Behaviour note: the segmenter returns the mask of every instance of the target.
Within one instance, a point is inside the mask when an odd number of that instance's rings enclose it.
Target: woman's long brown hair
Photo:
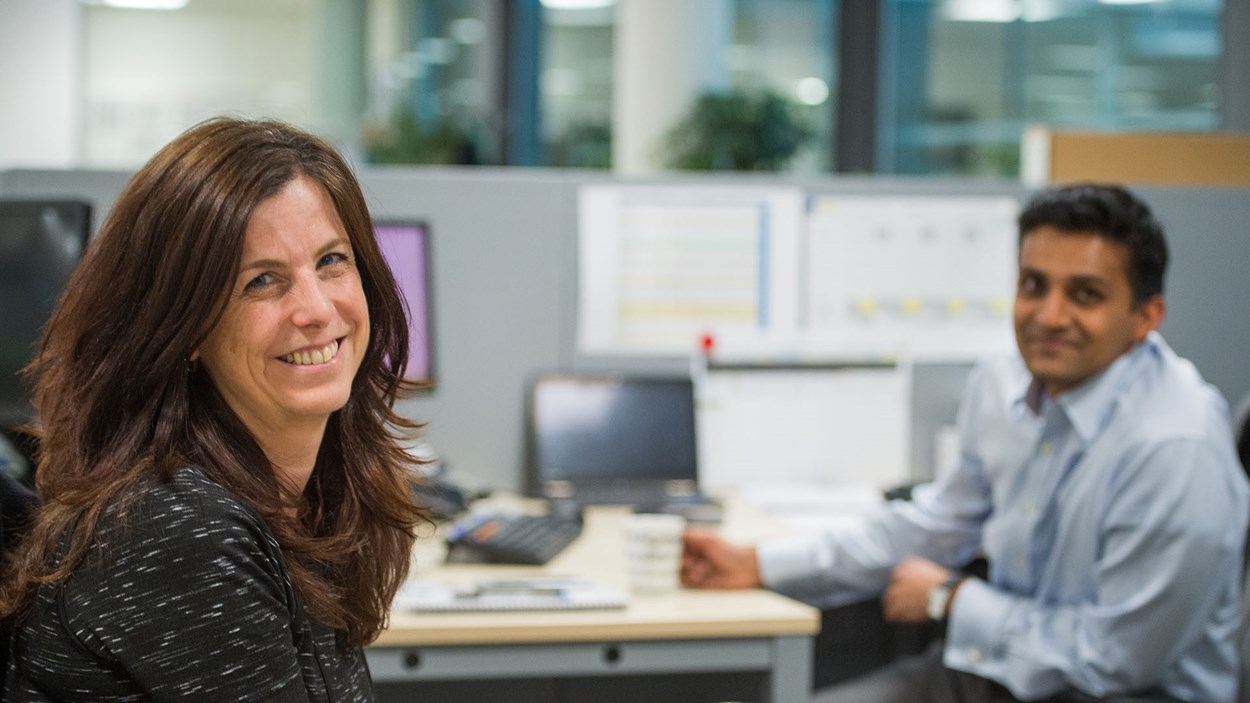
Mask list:
[[[411,501],[408,479],[411,462],[398,440],[417,426],[394,413],[394,402],[409,386],[403,380],[408,334],[403,302],[376,243],[361,188],[344,160],[324,141],[284,123],[217,118],[191,128],[160,151],[129,182],[75,272],[47,326],[39,354],[27,370],[40,420],[37,487],[45,506],[0,581],[0,618],[21,616],[41,584],[62,582],[84,558],[105,508],[125,510],[151,482],[168,480],[179,467],[195,466],[260,513],[282,547],[292,581],[312,618],[346,632],[349,643],[371,642],[385,625],[389,604],[407,572],[415,527],[423,518]],[[222,315],[240,260],[247,224],[255,208],[301,174],[321,184],[333,202],[351,241],[370,313],[370,340],[346,405],[330,417],[314,470],[302,497],[285,493],[267,457],[202,369],[187,361]]]

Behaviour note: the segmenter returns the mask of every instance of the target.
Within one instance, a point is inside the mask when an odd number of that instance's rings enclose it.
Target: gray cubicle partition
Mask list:
[[[525,379],[538,370],[687,371],[685,358],[586,357],[575,350],[577,292],[576,215],[578,187],[589,182],[614,182],[609,174],[554,170],[367,168],[360,175],[375,218],[421,218],[432,227],[437,388],[429,395],[403,402],[402,412],[429,423],[427,438],[454,471],[488,485],[514,489],[522,487],[523,446],[523,394]],[[1169,280],[1169,314],[1162,330],[1178,353],[1191,358],[1206,377],[1233,402],[1250,391],[1250,276],[1245,269],[1250,259],[1250,191],[1152,188],[1139,191],[1154,205],[1169,232],[1174,261]],[[0,171],[0,196],[78,196],[93,201],[98,226],[130,174],[98,171]],[[917,478],[929,474],[932,430],[953,421],[959,383],[968,366],[950,363],[916,369],[913,456]],[[1016,183],[828,177],[783,181],[817,194],[1027,195]],[[667,178],[664,183],[777,185],[778,178],[713,175]]]

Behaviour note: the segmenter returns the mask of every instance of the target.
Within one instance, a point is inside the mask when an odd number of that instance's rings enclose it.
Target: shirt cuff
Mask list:
[[[1015,605],[1015,598],[996,589],[978,578],[968,578],[960,585],[950,612],[943,662],[946,666],[1001,681],[1006,636],[1005,627],[1009,620],[1009,613]]]
[[[768,541],[757,546],[757,557],[762,581],[769,589],[781,591],[789,590],[795,587],[810,587],[812,579],[821,572],[816,557],[817,550],[811,538],[793,537]]]

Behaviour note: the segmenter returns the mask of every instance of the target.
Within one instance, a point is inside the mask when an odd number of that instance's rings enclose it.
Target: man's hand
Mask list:
[[[751,547],[740,547],[730,543],[708,530],[690,529],[685,532],[681,576],[683,585],[696,588],[736,589],[761,587],[762,583],[755,549]]]
[[[952,572],[928,560],[917,558],[909,558],[898,564],[892,572],[890,582],[883,595],[883,610],[886,621],[908,623],[922,623],[930,621],[926,612],[930,590],[951,578]]]

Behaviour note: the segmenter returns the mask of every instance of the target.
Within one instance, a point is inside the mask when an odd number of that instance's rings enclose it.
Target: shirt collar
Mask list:
[[[1062,394],[1056,399],[1052,399],[1044,391],[1040,382],[1030,374],[1024,373],[1017,388],[1013,406],[1021,413],[1027,411],[1036,417],[1043,414],[1052,402],[1058,404],[1084,443],[1090,441],[1103,425],[1119,396],[1129,370],[1138,366],[1144,357],[1160,353],[1161,337],[1155,332],[1151,332],[1147,337],[1112,362],[1107,368],[1084,383]]]

